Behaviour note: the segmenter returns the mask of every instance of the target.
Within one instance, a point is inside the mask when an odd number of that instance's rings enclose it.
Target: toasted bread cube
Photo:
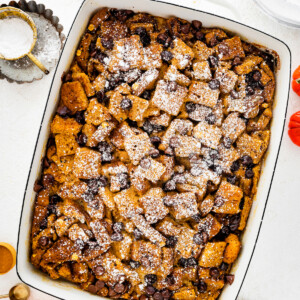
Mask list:
[[[195,59],[200,60],[198,61],[203,61],[208,59],[208,57],[214,54],[215,50],[212,48],[207,47],[206,44],[200,41],[196,41],[193,46],[194,56],[195,54]]]
[[[233,90],[238,79],[238,75],[236,75],[233,71],[225,69],[226,68],[218,68],[215,74],[215,78],[219,80],[220,84],[220,91],[223,93],[228,93]]]
[[[150,189],[151,185],[149,181],[145,178],[141,176],[142,175],[138,173],[140,172],[136,172],[137,167],[132,165],[130,165],[129,170],[130,180],[133,187],[137,192],[139,195],[143,195],[144,194]]]
[[[173,42],[175,47],[169,50],[173,55],[173,58],[171,62],[176,68],[181,70],[186,68],[190,62],[191,62],[194,57],[194,53],[193,50],[180,39],[176,38]]]
[[[164,206],[163,199],[164,193],[162,189],[160,188],[152,188],[142,197],[139,200],[144,210],[146,220],[151,224],[156,223],[157,221],[162,219],[168,214],[169,210]]]
[[[91,218],[100,220],[104,218],[105,214],[105,207],[101,197],[102,196],[96,195],[93,200],[88,202],[84,202],[83,205],[86,211],[90,216]]]
[[[90,239],[89,238],[82,228],[80,228],[78,224],[75,224],[71,226],[68,231],[68,235],[69,239],[75,242],[76,240],[80,240],[84,242],[86,242]]]
[[[90,226],[95,237],[98,243],[102,250],[106,251],[110,248],[111,244],[111,240],[106,228],[105,227],[101,221],[97,220],[90,222]]]
[[[195,79],[200,80],[209,80],[213,77],[212,76],[208,61],[204,60],[202,61],[197,61],[194,63],[193,64],[193,71],[194,71],[193,75]]]
[[[254,67],[261,63],[264,60],[260,57],[251,55],[246,57],[242,64],[239,65],[234,68],[234,71],[239,75],[247,74],[253,71]]]
[[[219,267],[223,260],[223,254],[227,243],[225,242],[210,242],[205,245],[205,247],[200,255],[199,264],[200,266],[209,268],[214,267]]]
[[[174,91],[169,91],[167,82],[163,80],[160,80],[157,84],[155,92],[152,99],[153,104],[162,110],[172,115],[176,115],[178,114],[183,103],[184,99],[187,94],[187,90],[186,88],[181,86],[177,86],[177,89]]]
[[[91,97],[95,95],[95,92],[92,85],[91,84],[89,77],[84,73],[80,72],[75,72],[77,73],[72,73],[72,80],[75,81],[79,81],[83,87],[87,96],[87,97]]]
[[[126,97],[132,101],[132,107],[129,112],[128,115],[129,119],[133,120],[134,121],[142,121],[144,118],[144,114],[147,109],[149,105],[149,101],[133,95],[130,95]]]
[[[83,148],[78,148],[75,155],[74,160],[74,168],[73,172],[74,174],[77,178],[86,179],[95,178],[99,176],[100,174],[101,154],[98,152],[85,147]]]
[[[217,207],[216,205],[213,210],[213,211],[217,213],[232,214],[236,214],[240,212],[239,204],[243,196],[243,191],[238,187],[229,183],[229,182],[223,180],[216,194],[216,197],[221,197],[223,201],[222,205]]]
[[[226,148],[222,145],[221,144],[218,148],[219,153],[220,155],[220,159],[218,162],[221,166],[224,172],[228,173],[232,173],[230,169],[234,161],[238,160],[240,157],[239,153],[238,153],[234,147],[232,147],[228,149]]]
[[[106,81],[104,76],[100,74],[94,79],[93,83],[92,81],[92,86],[94,90],[96,93],[105,89],[105,85]]]
[[[222,134],[226,137],[230,138],[233,142],[245,131],[246,127],[245,122],[240,118],[238,113],[230,113],[224,121],[222,125]]]
[[[77,143],[74,135],[72,134],[57,134],[55,137],[56,150],[57,154],[58,157],[72,155],[77,151],[78,147],[78,143]]]
[[[213,208],[214,204],[214,197],[211,195],[207,195],[207,196],[201,203],[200,209],[202,217],[203,216],[204,216],[208,214]]]
[[[60,187],[58,194],[61,198],[66,199],[77,200],[81,198],[88,189],[88,187],[86,183],[79,180],[80,179],[75,179],[75,180],[64,182]]]
[[[135,261],[136,261],[140,262],[142,266],[148,269],[152,269],[155,270],[159,268],[161,264],[162,260],[161,259],[161,248],[154,244],[150,242],[140,241],[134,241],[131,248],[131,258]]]
[[[160,276],[164,278],[165,278],[172,272],[174,264],[174,250],[175,249],[163,247],[165,248],[162,248],[162,263],[157,273]]]
[[[201,143],[196,139],[192,137],[188,136],[184,136],[176,135],[178,138],[179,142],[179,146],[175,148],[175,152],[176,156],[183,157],[189,157],[189,155],[194,154],[200,154],[201,152]]]
[[[183,287],[181,288],[173,294],[173,299],[180,300],[193,300],[197,298],[195,290],[193,287]]]
[[[86,220],[86,215],[82,206],[73,200],[67,199],[62,202],[64,203],[60,202],[57,204],[59,212],[62,214],[72,219],[73,218],[74,220],[74,218],[81,223],[84,223]]]
[[[241,248],[241,243],[239,240],[238,236],[234,234],[230,234],[225,240],[226,243],[227,241],[227,245],[224,252],[223,262],[230,264],[234,263],[237,258]]]
[[[120,215],[124,217],[125,218],[130,218],[137,214],[141,214],[143,211],[139,204],[138,199],[132,187],[131,189],[124,190],[118,193],[114,197],[114,201],[119,211]]]
[[[129,234],[125,233],[123,233],[123,240],[121,241],[116,241],[112,243],[112,248],[114,252],[115,255],[121,260],[128,260],[130,257],[130,252],[133,241]]]
[[[135,225],[143,234],[146,238],[147,238],[153,243],[161,247],[163,247],[165,244],[166,240],[164,236],[162,235],[156,230],[147,222],[143,216],[135,214],[132,218],[132,221]]]
[[[126,138],[124,143],[125,149],[127,152],[131,160],[134,165],[137,165],[142,158],[146,155],[147,155],[152,146],[150,139],[146,132],[138,135]]]
[[[148,89],[152,89],[154,87],[154,83],[155,83],[159,75],[159,71],[156,69],[150,69],[141,75],[141,76],[132,86],[133,94],[137,96],[140,96],[144,91]]]
[[[82,127],[82,125],[77,122],[76,121],[75,119],[71,118],[64,119],[58,115],[56,115],[51,124],[51,132],[54,134],[59,134],[64,133],[77,135],[80,131]]]
[[[208,278],[203,281],[205,282],[207,286],[207,290],[210,294],[214,294],[216,292],[220,291],[224,286],[224,280],[219,280],[221,279],[216,280],[214,279]],[[211,299],[217,299],[215,298],[208,298]]]
[[[147,166],[148,168],[143,168],[142,165],[139,165],[136,170],[135,175],[141,177],[141,178],[145,178],[155,183],[156,182],[158,181],[165,172],[166,171],[166,167],[161,163],[149,157],[150,158],[145,158],[145,159],[149,165],[149,167]]]
[[[210,125],[205,122],[199,122],[197,126],[194,127],[193,132],[194,137],[200,140],[201,143],[208,147],[215,149],[218,147],[220,140],[222,136],[222,132],[221,129],[214,125]]]
[[[269,123],[272,118],[272,111],[270,108],[266,108],[264,111],[257,120],[249,120],[248,124],[247,125],[247,131],[252,131],[263,130],[267,127]]]
[[[172,157],[165,155],[161,155],[156,159],[159,163],[160,161],[166,168],[165,172],[162,175],[160,179],[162,181],[167,181],[171,178],[174,173],[174,168],[175,164],[174,157]]]
[[[93,134],[91,138],[93,139],[91,140],[98,142],[98,143],[105,140],[106,136],[107,138],[111,132],[115,127],[116,126],[115,122],[110,122],[104,121],[98,126],[96,130]]]
[[[166,217],[156,225],[156,229],[161,232],[165,235],[175,236],[179,236],[181,232],[182,228],[172,219],[170,217]]]
[[[100,125],[102,122],[111,120],[111,116],[109,113],[108,109],[103,105],[98,102],[96,98],[94,98],[90,100],[87,110],[85,112],[85,119],[86,123],[95,125],[96,126]]]
[[[192,82],[189,88],[189,93],[188,97],[189,101],[190,101],[210,107],[214,107],[217,103],[219,95],[219,90],[214,90],[210,89],[209,84],[205,82],[197,81],[192,81]]]
[[[266,149],[264,149],[263,145],[263,141],[257,138],[252,137],[245,133],[239,137],[236,143],[237,143],[237,150],[241,156],[245,155],[249,155],[253,159],[253,163],[256,164],[260,161]]]
[[[185,258],[193,257],[199,255],[200,249],[199,245],[195,244],[193,240],[194,235],[197,233],[196,231],[185,227],[183,227],[179,236],[178,237],[178,241],[176,244],[175,251],[177,259],[182,257]]]
[[[190,79],[186,76],[178,71],[176,67],[174,65],[170,65],[167,70],[164,76],[164,79],[167,81],[174,81],[181,85],[186,86],[188,86],[190,83]]]
[[[35,205],[34,212],[34,214],[32,224],[32,231],[31,233],[33,238],[36,234],[37,235],[40,230],[40,226],[43,220],[47,219],[48,211],[47,207],[38,205]]]
[[[123,96],[120,92],[117,91],[113,93],[110,99],[109,106],[109,113],[113,115],[119,122],[126,120],[128,116],[128,112],[122,109],[121,107],[121,103],[124,97]]]
[[[197,231],[203,231],[203,230],[208,233],[209,239],[211,239],[218,234],[222,227],[222,224],[218,222],[218,221],[215,217],[210,214],[208,214],[205,218],[201,219],[199,223],[197,225]]]
[[[159,116],[160,114],[160,109],[153,104],[152,100],[150,100],[149,103],[149,105],[147,109],[144,114],[144,118],[152,117],[155,116]]]
[[[131,69],[137,68],[141,68],[143,64],[144,57],[143,56],[143,46],[138,35],[132,35],[131,37],[118,40],[114,44],[110,61],[109,62],[109,71],[115,73],[119,71],[127,71]]]
[[[91,147],[95,147],[98,143],[94,138],[93,140],[93,135],[97,129],[94,125],[85,123],[87,124],[84,124],[82,129],[82,133],[86,135],[87,139],[87,141],[86,146]]]
[[[90,55],[89,51],[89,47],[92,41],[93,37],[94,36],[89,33],[86,33],[81,40],[77,51],[76,52],[76,60],[80,66],[84,71],[86,71],[88,63],[88,60]]]
[[[202,28],[204,34],[205,32],[205,38],[206,44],[211,45],[213,39],[217,38],[217,40],[222,40],[226,38],[227,38],[227,34],[222,29],[214,28]]]
[[[113,194],[109,189],[108,187],[100,187],[98,193],[106,207],[110,210],[114,210],[115,208],[115,204],[113,196]]]
[[[170,115],[166,113],[163,113],[158,116],[152,117],[150,120],[151,124],[158,125],[166,127],[168,127],[170,123],[171,119],[171,115]]]
[[[188,114],[189,118],[193,120],[198,122],[203,121],[205,121],[206,117],[212,113],[212,109],[209,107],[203,105],[195,104],[195,110],[191,112]]]
[[[245,57],[245,55],[240,38],[237,36],[234,37],[230,39],[227,39],[223,41],[217,46],[219,59],[222,60],[230,60],[237,56],[241,57]],[[229,50],[227,51],[221,51],[221,47],[223,49],[225,48]]]
[[[130,23],[130,30],[131,32],[135,32],[137,28],[141,27],[145,28],[148,33],[152,33],[154,30],[154,25],[151,23],[146,23],[138,22],[138,20],[131,20],[135,22],[134,23]],[[136,23],[137,22],[139,23]]]
[[[163,66],[162,65],[161,53],[163,49],[162,45],[161,45],[157,43],[153,43],[153,44],[148,45],[150,46],[144,48],[144,57],[142,69],[148,69],[155,68],[159,69]],[[153,25],[151,24],[146,24],[149,25]]]
[[[62,85],[61,92],[61,100],[64,105],[70,110],[72,114],[74,114],[78,111],[80,111],[85,110],[88,106],[88,100],[84,90],[80,82],[79,81],[75,81],[73,82],[67,82]]]
[[[252,206],[253,200],[252,198],[246,196],[244,199],[244,205],[241,214],[241,218],[240,223],[238,229],[242,231],[246,226],[247,220]]]
[[[171,215],[176,219],[180,220],[189,218],[194,215],[198,214],[197,203],[196,198],[194,193],[190,193],[188,192],[186,193],[180,193],[173,196],[171,196],[174,204],[172,206],[170,210]]]

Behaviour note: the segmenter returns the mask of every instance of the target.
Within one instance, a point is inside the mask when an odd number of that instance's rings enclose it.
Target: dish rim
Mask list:
[[[31,284],[22,279],[18,267],[20,244],[19,246],[20,239],[20,235],[23,213],[28,184],[32,171],[32,167],[36,154],[37,146],[39,141],[44,119],[47,109],[51,92],[58,68],[60,64],[62,55],[64,51],[75,22],[84,4],[91,0],[83,0],[79,7],[73,20],[66,38],[52,78],[40,125],[34,148],[32,159],[30,165],[25,187],[24,196],[23,195],[22,206],[19,221],[17,245],[16,273],[20,280],[32,288],[55,298],[65,300],[62,298],[58,297]],[[272,187],[273,180],[281,148],[286,121],[286,118],[289,105],[290,88],[289,88],[287,92],[287,99],[282,128],[277,151],[274,155],[276,156],[266,198],[260,222],[251,254],[236,296],[234,300],[237,300],[242,288],[250,266],[256,247],[260,233],[266,209],[269,199],[270,192]],[[157,3],[161,3],[202,13],[218,18],[227,20],[245,27],[265,35],[279,42],[288,50],[289,58],[289,64],[288,68],[289,72],[288,85],[290,87],[291,79],[291,71],[292,53],[287,43],[280,39],[270,34],[236,20],[198,9],[195,8],[174,3],[166,2],[162,0],[145,0],[147,1]]]

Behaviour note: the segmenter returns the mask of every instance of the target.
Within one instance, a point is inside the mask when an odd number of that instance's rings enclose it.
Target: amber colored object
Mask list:
[[[14,248],[10,245],[6,243],[0,243],[0,275],[4,274],[10,271],[14,266],[16,262],[16,252]]]

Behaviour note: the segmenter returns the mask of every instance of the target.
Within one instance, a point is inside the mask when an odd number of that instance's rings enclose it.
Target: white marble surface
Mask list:
[[[299,183],[300,149],[291,143],[285,130],[284,136],[272,189],[257,246],[246,278],[238,300],[277,300],[282,299],[289,300],[300,299],[299,273],[300,269],[299,251],[300,243],[299,238],[300,222],[298,209],[300,209]],[[53,70],[49,75],[34,83],[21,85],[0,81],[0,139],[1,143],[0,152],[0,201],[1,205],[0,214],[0,241],[8,242],[16,247],[19,218],[24,190],[39,127],[53,74]],[[293,58],[292,65],[293,69],[300,64],[300,30],[292,29],[279,24],[259,11],[252,0],[233,0],[223,1],[215,0],[211,1],[205,0],[169,0],[169,2],[179,3],[215,13],[221,15],[237,18],[242,22],[271,34],[285,41],[291,49]],[[43,0],[42,2],[58,16],[66,34],[82,0]],[[14,269],[7,274],[0,276],[0,293],[6,293],[9,287],[20,281]],[[289,103],[288,117],[294,112],[300,110],[300,98],[291,92]],[[31,300],[36,299],[43,300],[54,299],[39,292],[32,290]],[[217,2],[223,4],[227,2],[231,3],[236,10],[232,11],[213,4]],[[237,10],[241,16],[235,15]]]

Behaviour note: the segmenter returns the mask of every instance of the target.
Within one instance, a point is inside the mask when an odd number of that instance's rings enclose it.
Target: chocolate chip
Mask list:
[[[261,78],[262,74],[261,76],[261,73],[257,70],[253,72],[252,77],[254,81],[258,82]]]
[[[249,96],[254,95],[255,91],[251,86],[247,86],[246,89],[246,95]]]
[[[79,134],[79,135],[77,139],[77,143],[78,143],[80,147],[82,147],[86,145],[87,141],[88,140],[86,135],[83,133]]]
[[[98,178],[95,178],[88,180],[87,184],[90,192],[95,195],[97,194],[100,186],[100,182],[99,182]]]
[[[236,90],[232,90],[230,94],[233,99],[238,99],[239,98],[239,94]]]
[[[108,183],[108,181],[106,177],[104,176],[100,176],[99,178],[98,176],[98,181],[99,187],[106,187]]]
[[[210,89],[215,90],[220,88],[220,83],[218,79],[214,79],[210,81],[209,80],[209,85]]]
[[[192,23],[192,27],[197,30],[201,29],[202,25],[202,22],[197,20],[193,20]]]
[[[212,170],[216,173],[218,174],[216,175],[222,175],[223,171],[222,167],[219,165],[215,164],[212,166]]]
[[[152,149],[149,151],[149,155],[153,158],[156,158],[160,156],[160,153],[158,149]]]
[[[231,175],[233,176],[228,176],[227,179],[228,182],[234,185],[235,183],[236,185],[237,180],[237,176],[235,175]]]
[[[139,300],[145,300],[149,299],[149,297],[145,295],[141,295],[139,298]]]
[[[210,269],[210,275],[213,279],[217,279],[219,277],[220,273],[218,269],[219,268],[213,267],[211,268]]]
[[[96,92],[96,96],[97,100],[99,103],[103,103],[104,101],[103,102],[105,95],[105,91],[103,90],[99,90],[101,91]]]
[[[49,168],[50,166],[50,160],[46,157],[44,157],[42,161],[43,167],[44,168]]]
[[[43,189],[43,185],[41,184],[40,184],[39,180],[36,180],[34,184],[34,189],[33,187],[34,192],[38,193],[40,191]]]
[[[223,144],[225,148],[230,149],[233,142],[230,138],[226,137],[224,137],[223,140]]]
[[[101,40],[101,42],[104,48],[108,49],[109,50],[113,49],[114,43],[113,38],[109,37],[103,37]]]
[[[163,297],[161,293],[157,291],[153,296],[153,299],[156,300],[163,300]]]
[[[49,243],[49,238],[45,236],[41,236],[38,240],[38,244],[42,247],[46,247]]]
[[[167,34],[166,33],[162,33],[158,35],[157,38],[157,42],[161,44],[166,48],[169,47],[172,41],[171,37]]]
[[[207,289],[207,284],[202,280],[200,280],[198,285],[197,286],[198,291],[201,293],[205,293]]]
[[[137,269],[140,265],[141,264],[137,261],[131,260],[129,263],[130,267],[134,269]]]
[[[147,286],[146,286],[145,290],[147,294],[151,296],[152,295],[156,292],[156,290],[153,286],[149,285]]]
[[[173,54],[169,51],[165,51],[167,50],[163,51],[162,50],[161,56],[163,61],[168,63],[169,62],[172,60],[173,56]]]
[[[252,169],[246,169],[245,173],[245,177],[249,179],[254,177],[254,173]]]
[[[186,23],[188,24],[184,24],[180,26],[180,29],[181,33],[186,34],[188,34],[190,31],[190,24]]]
[[[100,280],[98,280],[95,284],[96,288],[99,290],[105,287],[105,282]],[[99,275],[95,275],[97,276],[100,276],[104,274],[104,271],[103,274]]]
[[[200,41],[204,39],[204,33],[200,31],[197,31],[195,34],[195,38],[196,40],[200,40]]]
[[[199,223],[201,219],[201,214],[196,214],[190,217],[196,222]]]
[[[80,112],[76,112],[75,117],[75,119],[78,123],[83,124],[85,123],[84,111],[78,111]]]
[[[240,162],[241,161],[237,160],[236,161],[235,160],[231,166],[230,170],[233,172],[237,171],[240,167]]]
[[[114,241],[118,241],[118,242],[123,240],[123,235],[120,233],[115,233],[111,235],[111,240]]]
[[[252,160],[251,156],[247,155],[245,155],[240,158],[241,162],[244,166],[248,166],[253,164],[253,158]]]
[[[88,286],[88,291],[91,293],[96,294],[98,290],[96,286],[91,284]]]
[[[241,64],[242,63],[242,59],[238,56],[235,56],[232,62],[232,66],[236,66]]]
[[[187,102],[186,101],[185,106],[187,113],[191,113],[195,111],[196,109],[196,104],[192,102]]]
[[[157,276],[154,274],[149,274],[145,275],[144,279],[147,284],[152,285],[157,281]]]
[[[168,196],[163,197],[163,202],[165,206],[170,207],[174,205],[174,201],[172,197],[167,195]]]
[[[64,117],[66,117],[70,112],[70,110],[65,106],[61,106],[57,108],[57,112],[59,116]]]
[[[161,138],[157,136],[154,136],[150,137],[150,140],[152,144],[157,145],[161,143]]]
[[[105,273],[105,269],[101,266],[97,266],[94,270],[94,273],[96,276],[100,276],[104,274]]]
[[[190,172],[193,177],[194,176],[199,176],[203,173],[203,169],[196,165],[194,166],[190,169]]]
[[[174,156],[175,155],[174,150],[172,147],[167,147],[166,151],[165,149],[165,154],[169,156]]]
[[[194,243],[198,245],[202,245],[206,243],[207,243],[208,239],[208,236],[206,232],[205,231],[201,231],[197,233],[193,236],[193,239]]]
[[[101,156],[101,160],[103,163],[107,162],[111,162],[113,158],[113,157],[112,153],[108,152],[103,152]]]
[[[60,202],[63,202],[62,198],[55,194],[55,195],[50,196],[49,201],[50,204],[55,205]]]
[[[47,187],[53,184],[54,180],[54,177],[50,174],[44,174],[42,178],[42,185],[45,187]]]
[[[74,243],[74,245],[77,249],[82,250],[83,250],[85,246],[85,242],[84,241],[80,239],[76,239]]]
[[[178,137],[174,136],[169,140],[169,146],[173,148],[179,147],[180,145],[180,141]]]
[[[47,218],[46,218],[42,220],[40,224],[40,229],[43,230],[47,228],[48,223]]]
[[[205,117],[205,121],[210,125],[211,125],[215,124],[216,120],[216,118],[215,114],[211,113],[210,113]]]
[[[111,286],[109,289],[108,296],[110,297],[114,297],[118,295]]]
[[[172,176],[172,181],[173,179],[176,183],[180,183],[182,184],[186,183],[186,178],[184,174],[175,173],[173,177]]]
[[[171,299],[169,298],[173,295],[172,294],[168,289],[164,289],[166,290],[161,291],[161,293],[163,297],[163,299]]]
[[[129,179],[129,175],[126,173],[119,173],[115,176],[117,176],[117,179],[120,185],[121,190],[122,189],[125,189],[129,188],[130,184]]]
[[[188,267],[188,259],[182,257],[182,258],[179,259],[178,263],[181,267],[185,268]]]
[[[123,110],[130,110],[132,107],[132,101],[130,99],[126,98],[125,98],[121,101],[120,106]]]
[[[212,160],[216,160],[219,159],[219,154],[218,150],[212,149],[211,149],[208,154],[209,156]]]
[[[214,56],[210,56],[208,57],[208,61],[209,63],[211,68],[216,68],[218,65],[219,60],[218,57]]]
[[[168,275],[165,280],[166,280],[167,285],[170,286],[174,285],[176,281],[175,280],[174,276],[172,275]]]
[[[151,160],[147,158],[145,158],[141,160],[140,165],[142,168],[147,170],[148,169],[151,167]]]
[[[150,44],[151,40],[150,35],[149,35],[144,27],[138,27],[137,29],[136,27],[135,33],[139,35],[140,37],[140,39],[144,47],[148,46]]]
[[[222,262],[219,268],[221,269],[219,270],[226,271],[227,270],[229,265],[227,263],[223,262]]]
[[[228,55],[229,51],[229,48],[227,44],[221,43],[218,47],[219,53],[223,54],[224,55]]]
[[[141,239],[143,235],[141,231],[137,228],[136,227],[133,231],[133,234],[136,240],[140,240]]]
[[[189,258],[187,260],[187,266],[192,267],[197,266],[197,260],[193,257]]]
[[[174,248],[176,246],[178,239],[177,237],[173,236],[167,236],[166,243],[165,247],[170,248]]]
[[[216,196],[214,203],[215,206],[218,207],[222,206],[223,205],[225,201],[224,200],[221,196]]]
[[[123,229],[124,231],[124,224],[121,222],[117,222],[113,224],[112,229],[115,231],[113,232],[120,233]]]
[[[178,86],[176,82],[174,81],[172,81],[168,83],[167,88],[168,92],[175,92],[177,90]]]
[[[235,231],[238,229],[240,222],[241,218],[240,214],[236,214],[236,215],[231,216],[229,220],[229,227],[230,231],[234,232]]]
[[[113,16],[117,19],[122,22],[124,22],[134,14],[134,12],[130,10],[122,10],[112,9],[110,10]]]
[[[176,182],[174,180],[170,180],[164,183],[166,184],[163,185],[163,189],[165,192],[172,191],[176,190]]]
[[[141,98],[148,100],[152,99],[151,98],[151,91],[150,90],[146,90],[146,92],[145,90],[141,96]]]
[[[209,42],[209,45],[212,47],[216,46],[219,42],[216,36],[217,35],[214,35]]]
[[[117,283],[116,285],[115,283],[114,290],[115,292],[119,294],[123,294],[125,290],[125,285],[122,283]]]
[[[234,275],[232,274],[228,274],[226,275],[225,276],[225,282],[231,285],[234,281]]]
[[[143,124],[142,129],[143,127],[143,130],[149,134],[151,134],[153,132],[154,128],[150,121],[148,120],[146,120]]]

